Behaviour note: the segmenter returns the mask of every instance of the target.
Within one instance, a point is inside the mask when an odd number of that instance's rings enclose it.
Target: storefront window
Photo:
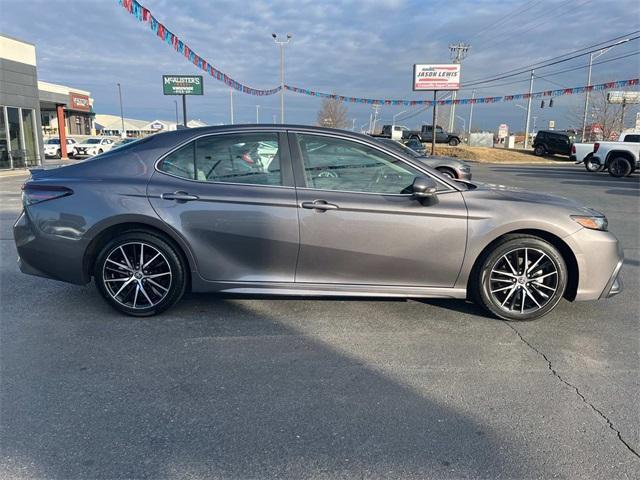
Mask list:
[[[25,156],[26,166],[38,165],[38,151],[34,127],[34,112],[30,109],[22,109],[22,125],[24,137],[26,157]]]
[[[20,140],[20,117],[18,108],[11,107],[7,107],[8,126],[9,136],[9,151],[13,161],[13,168],[20,168],[25,166],[25,152],[21,149]]]
[[[9,157],[9,150],[7,142],[7,130],[5,122],[4,107],[0,107],[0,169],[6,169],[11,167]]]

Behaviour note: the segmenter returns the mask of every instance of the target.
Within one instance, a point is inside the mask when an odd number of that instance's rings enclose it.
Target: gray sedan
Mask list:
[[[378,141],[399,152],[412,157],[434,169],[438,170],[442,174],[453,179],[466,180],[471,180],[472,176],[470,166],[466,163],[453,157],[433,156],[429,156],[422,153],[418,152],[395,140],[384,138],[377,138]]]
[[[445,177],[416,159],[369,137],[344,131],[293,125],[238,125],[181,130],[153,135],[80,163],[56,169],[35,171],[23,187],[23,209],[13,229],[22,272],[82,285],[93,279],[108,304],[129,315],[144,316],[158,314],[176,303],[186,291],[254,294],[407,297],[473,299],[498,318],[518,320],[533,319],[550,312],[561,299],[588,300],[608,297],[621,291],[622,252],[603,215],[567,199],[536,193],[457,181]]]

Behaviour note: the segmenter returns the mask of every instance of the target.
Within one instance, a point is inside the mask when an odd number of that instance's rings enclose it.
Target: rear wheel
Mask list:
[[[608,169],[610,175],[617,178],[627,176],[631,174],[633,170],[633,167],[631,163],[627,158],[623,157],[615,157],[609,162]]]
[[[544,156],[546,153],[546,149],[541,145],[537,145],[534,149],[534,154],[537,156]]]
[[[553,310],[564,294],[568,277],[566,265],[559,251],[551,244],[537,237],[526,235],[508,235],[485,256],[476,275],[473,295],[481,305],[494,315],[504,320],[530,320],[541,317]]]
[[[179,254],[171,244],[155,234],[141,231],[121,234],[105,245],[98,256],[94,268],[95,282],[100,292],[108,303],[120,312],[134,316],[150,316],[160,313],[175,304],[184,294],[186,287],[186,269]]]
[[[456,138],[451,138],[448,143],[451,146],[456,146],[460,143],[458,139]]]
[[[605,165],[601,165],[598,161],[598,163],[593,162],[593,157],[590,155],[585,158],[584,163],[585,169],[590,172],[599,172],[603,170]]]

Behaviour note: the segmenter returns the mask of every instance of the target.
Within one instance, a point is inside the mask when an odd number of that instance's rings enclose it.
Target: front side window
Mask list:
[[[304,165],[306,183],[307,187],[316,189],[370,193],[391,194],[407,194],[411,192],[411,185],[416,177],[425,175],[418,170],[391,156],[385,154],[369,146],[351,141],[328,137],[303,134],[298,134],[299,142]]]
[[[169,155],[160,163],[159,170],[189,179],[208,182],[235,183],[282,186],[282,180],[279,157],[279,146],[277,133],[251,133],[249,134],[239,134],[219,135],[204,137],[190,143]]]

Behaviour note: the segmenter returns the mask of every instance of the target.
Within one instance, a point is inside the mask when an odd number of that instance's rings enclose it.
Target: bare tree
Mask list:
[[[589,104],[589,108],[587,114],[587,127],[586,140],[592,141],[596,140],[609,139],[633,125],[635,118],[635,114],[638,110],[637,105],[626,105],[624,114],[624,127],[622,124],[622,105],[618,104],[612,104],[607,101],[607,91],[599,91],[590,93]],[[582,104],[568,110],[567,119],[570,125],[581,133],[583,117],[583,104]]]
[[[348,125],[348,111],[345,105],[337,99],[325,98],[322,102],[321,108],[317,116],[317,125],[334,128],[345,129]]]

